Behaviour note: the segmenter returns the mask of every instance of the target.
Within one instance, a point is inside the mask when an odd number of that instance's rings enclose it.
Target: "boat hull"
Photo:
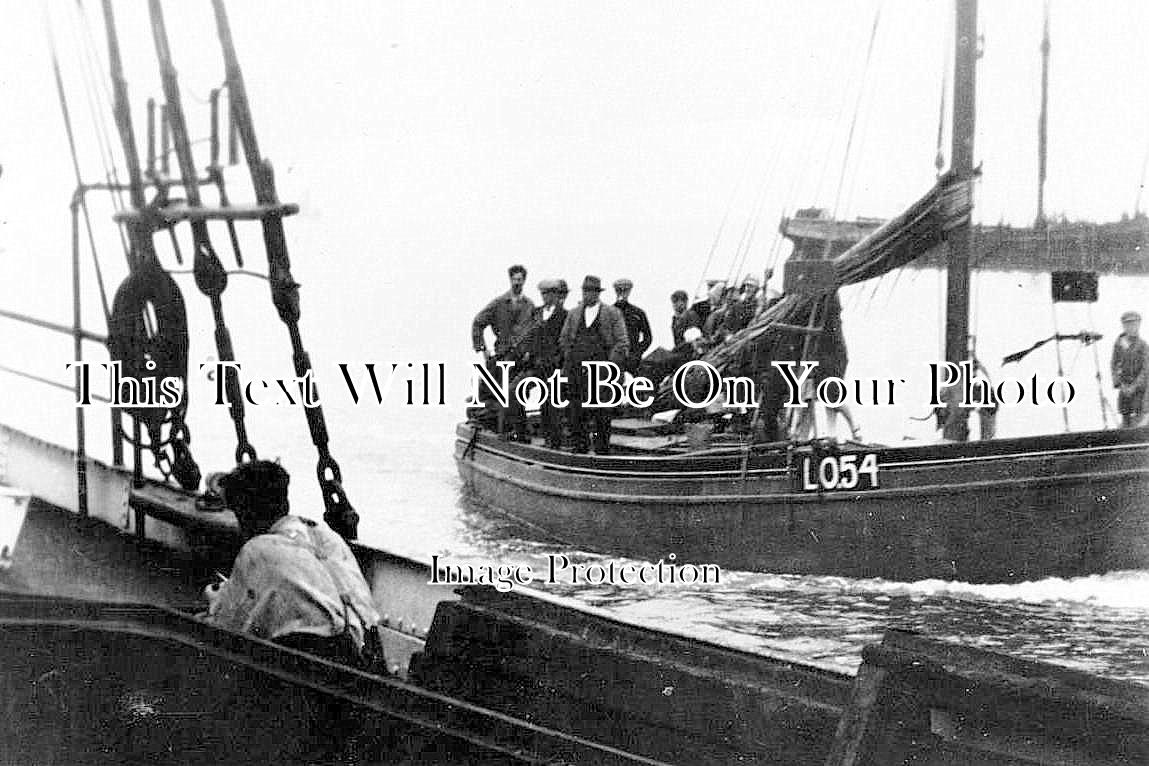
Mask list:
[[[677,562],[712,563],[741,570],[883,578],[906,581],[935,578],[976,582],[1007,582],[1149,567],[1149,429],[1136,429],[890,449],[843,448],[844,454],[877,454],[879,487],[862,491],[802,491],[797,459],[808,453],[769,448],[714,450],[695,456],[573,456],[531,444],[507,442],[465,423],[457,431],[456,461],[467,492],[482,503],[522,521],[570,546],[656,561],[675,553]]]

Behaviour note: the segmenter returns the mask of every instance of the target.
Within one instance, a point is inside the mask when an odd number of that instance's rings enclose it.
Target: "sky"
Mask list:
[[[231,20],[264,154],[274,161],[282,198],[302,205],[288,229],[306,316],[340,317],[331,352],[444,356],[467,351],[469,318],[504,287],[508,264],[526,263],[531,287],[545,275],[577,283],[586,272],[635,280],[634,302],[649,308],[658,343],[669,341],[667,296],[676,287],[694,291],[709,257],[709,277],[763,270],[787,250],[776,240],[781,215],[815,204],[845,217],[894,215],[933,183],[942,86],[950,57],[951,2],[341,2],[231,3]],[[0,304],[66,322],[71,316],[67,285],[68,202],[75,183],[52,78],[46,26],[57,40],[86,181],[104,175],[83,79],[106,98],[107,78],[100,7],[86,0],[87,33],[72,2],[41,4],[3,0],[0,36],[0,252],[9,276],[0,287]],[[1131,2],[1053,2],[1048,212],[1076,219],[1111,220],[1133,211],[1149,145],[1149,46],[1144,45],[1149,3]],[[976,217],[1024,225],[1035,216],[1036,142],[1042,2],[982,2],[976,157],[983,170]],[[168,2],[164,8],[194,134],[206,135],[206,93],[222,78],[209,3]],[[159,91],[144,3],[115,3],[139,138],[143,136],[143,100]],[[115,240],[104,227],[99,239],[109,284],[118,283]],[[393,306],[379,326],[360,328],[352,306]],[[92,34],[101,58],[94,69],[84,53],[85,34]],[[237,198],[243,195],[244,171],[236,168],[227,176]],[[108,202],[93,199],[93,216],[106,221]],[[89,302],[85,319],[99,326],[98,306]],[[261,291],[238,287],[236,294],[265,301]]]

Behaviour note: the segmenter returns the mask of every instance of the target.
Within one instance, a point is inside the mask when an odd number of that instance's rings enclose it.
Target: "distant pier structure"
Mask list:
[[[1140,213],[1132,217],[1106,223],[1053,221],[1030,227],[979,224],[971,227],[971,266],[979,270],[1000,271],[1022,270],[1044,272],[1066,270],[1094,271],[1102,274],[1137,275],[1149,273],[1149,217]],[[885,222],[879,218],[834,219],[822,208],[805,208],[781,220],[780,233],[794,244],[793,258],[823,259],[836,256],[863,239]],[[944,250],[939,249],[910,263],[910,267],[944,267]]]

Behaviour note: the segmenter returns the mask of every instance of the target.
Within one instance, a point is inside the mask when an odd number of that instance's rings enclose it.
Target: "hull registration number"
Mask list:
[[[818,456],[804,455],[799,458],[799,483],[801,491],[814,492],[860,490],[874,489],[879,487],[879,476],[877,456],[875,453],[851,453]]]

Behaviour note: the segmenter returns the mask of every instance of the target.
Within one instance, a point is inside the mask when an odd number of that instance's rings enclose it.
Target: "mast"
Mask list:
[[[952,156],[951,171],[962,179],[969,179],[973,172],[973,157],[977,44],[977,0],[958,0],[955,4],[955,54],[954,58]],[[950,232],[948,243],[945,360],[956,364],[968,360],[970,223],[966,222]],[[945,427],[944,437],[954,441],[968,440],[968,410],[958,407],[956,416],[950,418]]]
[[[1042,55],[1041,95],[1038,131],[1038,166],[1037,211],[1034,227],[1041,228],[1045,227],[1044,203],[1044,185],[1046,180],[1048,83],[1050,48],[1049,19],[1049,2],[1046,0],[1044,7],[1044,17],[1043,36],[1040,50]]]

